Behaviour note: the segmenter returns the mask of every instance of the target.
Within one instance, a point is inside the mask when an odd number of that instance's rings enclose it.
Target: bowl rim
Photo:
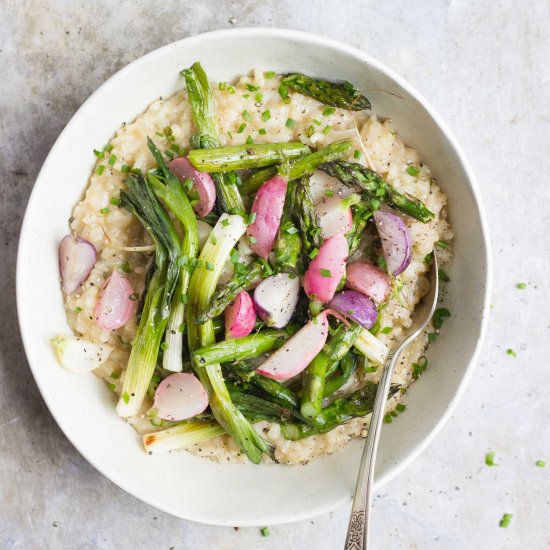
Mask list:
[[[480,317],[480,329],[474,351],[450,402],[430,432],[420,440],[411,452],[396,464],[390,465],[385,474],[377,479],[375,485],[378,489],[402,472],[418,457],[435,438],[454,411],[474,371],[487,330],[492,284],[492,258],[487,217],[477,181],[464,152],[448,126],[440,117],[428,101],[407,80],[375,58],[359,49],[335,40],[312,33],[280,28],[247,27],[210,31],[187,37],[167,44],[133,60],[108,78],[85,100],[60,133],[45,159],[29,197],[20,231],[16,267],[16,295],[18,319],[23,345],[31,371],[42,397],[60,429],[75,448],[92,466],[116,485],[131,495],[158,509],[178,517],[184,517],[179,513],[151,499],[107,474],[102,466],[90,454],[74,441],[64,427],[63,419],[55,415],[51,397],[41,386],[35,368],[29,359],[33,338],[22,324],[22,312],[25,299],[23,292],[23,248],[32,227],[29,213],[37,195],[37,185],[46,169],[50,158],[54,156],[68,127],[78,123],[82,112],[98,93],[114,81],[122,78],[137,65],[162,56],[177,45],[184,43],[191,47],[212,39],[230,39],[234,36],[277,38],[328,47],[373,67],[393,80],[423,107],[438,127],[456,155],[471,189],[479,216],[485,264],[484,296]],[[333,510],[348,502],[349,497],[317,505],[311,513],[305,513],[298,517],[290,516],[270,523],[277,524],[305,520]],[[212,519],[187,513],[185,519],[212,525]],[[257,521],[248,521],[240,525],[264,525]],[[234,525],[230,522],[215,521],[219,525]]]

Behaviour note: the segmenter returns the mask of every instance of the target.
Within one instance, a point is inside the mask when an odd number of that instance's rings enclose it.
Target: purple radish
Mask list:
[[[67,235],[62,240],[59,247],[59,263],[62,282],[62,291],[68,294],[75,292],[87,278],[95,265],[97,256],[95,248],[89,241],[69,235]]]
[[[373,214],[377,230],[382,242],[383,253],[386,261],[388,271],[391,275],[396,276],[400,274],[407,268],[411,261],[412,257],[412,238],[409,228],[400,216],[391,212],[378,210]]]
[[[378,313],[376,306],[370,298],[359,292],[352,290],[347,290],[336,294],[329,304],[331,308],[359,324],[368,330],[375,324]]]

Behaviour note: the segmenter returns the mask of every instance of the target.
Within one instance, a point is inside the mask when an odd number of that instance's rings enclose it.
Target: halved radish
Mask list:
[[[61,365],[68,370],[78,373],[86,373],[96,369],[102,365],[107,359],[113,350],[113,347],[105,344],[96,344],[79,338],[59,336],[51,340]]]
[[[261,281],[254,291],[254,303],[259,316],[265,321],[268,326],[276,328],[281,328],[287,325],[297,305],[299,294],[300,282],[297,276],[286,273],[281,273],[272,275]]]
[[[347,265],[346,270],[346,287],[360,292],[369,297],[373,300],[378,303],[384,302],[391,291],[392,286],[391,281],[387,274],[372,264],[365,262],[354,262]]]
[[[256,194],[251,210],[251,215],[256,217],[254,222],[248,226],[247,233],[251,241],[251,249],[260,257],[267,259],[272,249],[277,233],[279,227],[283,209],[288,182],[287,178],[277,175],[262,185]]]
[[[347,234],[353,227],[353,218],[351,205],[355,204],[360,201],[360,196],[356,194],[344,199],[334,196],[323,200],[314,208],[322,231],[322,235],[323,239],[327,239],[338,233]]]
[[[336,294],[329,304],[331,308],[366,328],[369,329],[375,324],[378,314],[376,306],[370,298],[359,292],[352,290],[346,290]]]
[[[256,313],[252,299],[247,291],[241,291],[236,297],[233,303],[226,308],[224,313],[225,319],[226,338],[240,338],[249,335],[253,330],[256,320]]]
[[[68,294],[72,293],[78,289],[87,278],[96,263],[96,249],[89,241],[70,235],[66,235],[62,240],[59,247],[59,263],[62,282],[62,291]]]
[[[412,258],[412,238],[409,228],[400,216],[391,212],[378,210],[373,215],[378,232],[382,242],[383,251],[387,266],[388,271],[391,275],[396,276],[403,272],[408,266]]]
[[[136,301],[133,295],[133,289],[129,281],[125,278],[119,272],[115,270],[107,281],[95,309],[95,319],[97,324],[102,328],[112,330],[117,329],[125,325],[134,313],[136,306]]]
[[[156,416],[162,419],[173,421],[178,421],[187,419],[202,413],[207,407],[209,403],[207,392],[199,380],[192,373],[175,373],[170,375],[161,381],[155,393],[154,406],[156,410]]]
[[[349,252],[347,240],[341,232],[326,240],[325,240],[319,251],[318,255],[310,263],[303,280],[304,289],[307,295],[316,300],[322,303],[330,302],[345,272]]]
[[[258,373],[268,378],[279,380],[285,380],[297,375],[305,369],[313,359],[321,350],[326,342],[328,334],[328,321],[327,316],[329,312],[325,310],[305,325],[270,356],[267,359],[256,371]]]
[[[199,196],[199,201],[194,207],[194,209],[200,217],[204,217],[213,209],[216,199],[216,192],[215,185],[212,178],[209,173],[197,171],[186,157],[177,157],[169,163],[169,169],[183,184],[188,178],[192,181]]]

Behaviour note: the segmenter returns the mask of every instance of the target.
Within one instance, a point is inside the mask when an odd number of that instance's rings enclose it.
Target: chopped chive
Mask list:
[[[163,351],[167,350],[169,346],[167,342],[162,342],[160,346],[160,347]]]
[[[218,85],[219,90],[223,91],[224,90],[226,89],[227,85],[225,82],[219,82]]]
[[[299,229],[292,225],[284,230],[288,234],[294,234],[298,233]]]
[[[337,110],[333,107],[325,107],[322,113],[323,116],[328,116],[334,114],[336,111]]]
[[[253,92],[257,91],[261,88],[260,87],[251,83],[247,83],[246,86],[248,90],[248,91]]]
[[[117,156],[113,154],[112,154],[109,156],[108,163],[109,164],[112,166],[114,165],[117,159]]]
[[[513,515],[508,513],[505,513],[499,523],[499,526],[502,528],[507,528],[510,524]]]
[[[331,271],[328,269],[321,268],[320,271],[322,277],[325,278],[331,278],[332,276]]]
[[[332,126],[328,125],[323,129],[322,133],[326,135],[327,134],[331,131],[331,127]]]
[[[398,403],[396,406],[396,410],[400,412],[404,412],[406,409],[406,405],[402,403]]]
[[[250,94],[246,93],[247,94],[242,94],[242,96],[243,98],[248,99],[250,96]]]
[[[74,312],[78,314],[79,313],[83,310],[78,306],[74,309]]]
[[[506,350],[506,354],[511,356],[513,357],[517,357],[517,355],[515,351],[511,348],[509,348]]]
[[[98,165],[96,169],[96,173],[98,176],[102,175],[105,169],[105,165]]]
[[[360,159],[362,155],[361,151],[356,149],[354,152],[354,159]]]
[[[259,92],[255,94],[255,102],[257,103],[261,103],[263,99],[263,94]]]
[[[274,71],[267,71],[263,73],[264,77],[264,78],[268,80],[273,78],[276,74],[276,72]]]
[[[246,140],[246,144],[252,145],[253,143],[254,145],[254,138],[250,135],[249,135]]]
[[[267,121],[271,119],[271,114],[269,109],[265,111],[264,111],[261,116],[263,121]]]
[[[139,175],[143,173],[142,172],[140,168],[134,167],[133,169],[132,167],[131,173]]]
[[[383,334],[388,334],[392,332],[393,328],[394,327],[389,326],[387,327],[382,328],[380,332]]]
[[[320,121],[317,119],[313,119],[313,123],[319,126],[322,124],[321,121]]]
[[[120,171],[124,173],[130,173],[131,169],[131,167],[125,164],[124,163],[121,167]]]
[[[167,137],[172,135],[172,131],[171,127],[168,126],[163,129],[163,134]]]
[[[255,237],[251,236],[249,238],[249,242],[252,244],[256,244],[257,240]]]
[[[100,209],[100,213],[104,215],[108,214],[110,211],[111,210],[107,207],[105,207]]]
[[[517,283],[516,286],[517,289],[525,289],[527,286],[527,284],[525,283]]]
[[[126,261],[124,261],[121,266],[121,270],[125,273],[131,273],[132,271],[130,264]]]
[[[384,422],[387,423],[392,423],[393,419],[393,418],[390,413],[387,413],[384,417]]]
[[[432,319],[434,328],[437,330],[441,329],[445,317],[450,317],[451,315],[449,310],[445,308],[437,308],[434,313]]]
[[[242,123],[239,127],[237,131],[237,133],[243,133],[247,125],[246,123]]]
[[[261,530],[261,535],[264,537],[268,537],[270,534],[269,528],[267,527],[263,527]]]
[[[130,399],[130,395],[126,391],[122,394],[122,398],[125,404],[128,404]]]
[[[113,148],[113,145],[109,143],[110,144],[108,144],[104,147],[104,151],[107,152],[111,152]]]
[[[428,365],[428,360],[426,356],[420,356],[415,363],[412,364],[413,370],[412,375],[413,379],[417,380],[426,369]]]
[[[109,389],[114,392],[116,388],[115,384],[113,383],[109,383],[108,386]]]
[[[333,197],[334,195],[334,191],[331,189],[326,189],[325,191],[325,195],[328,197]]]
[[[118,197],[113,197],[110,199],[110,203],[117,206],[121,204],[121,199]]]
[[[319,253],[319,249],[317,248],[315,248],[311,250],[308,255],[309,259],[313,260]]]
[[[305,135],[306,133],[306,137],[310,138],[315,132],[315,130],[313,126],[311,124],[306,130]]]
[[[232,141],[233,137],[231,131],[228,131],[227,134],[228,136]]]
[[[182,304],[185,305],[188,303],[189,299],[188,294],[182,294],[180,298]]]
[[[265,128],[260,128],[258,131],[260,135],[266,135],[267,132]]]
[[[249,122],[251,121],[251,117],[250,113],[246,110],[245,109],[242,113],[242,116],[245,121]]]
[[[227,88],[227,92],[231,94],[234,94],[236,90],[235,89],[232,85],[229,85]]]
[[[214,232],[210,233],[209,238],[210,242],[214,245],[216,245],[218,241],[217,240],[213,233]]]
[[[102,159],[103,157],[104,159],[104,153],[101,151],[99,151],[95,149],[93,151],[95,156]]]
[[[443,269],[439,268],[438,271],[438,277],[441,282],[449,282],[450,280],[449,276],[446,273]]]
[[[235,264],[239,263],[240,259],[240,255],[239,253],[236,249],[232,249],[230,253],[230,258],[232,263]]]
[[[291,129],[295,127],[296,122],[295,120],[291,118],[287,118],[285,125],[286,127]]]
[[[182,333],[184,332],[186,327],[185,323],[182,323],[178,328],[178,332]]]
[[[366,373],[373,373],[377,371],[377,367],[376,366],[372,366],[370,367],[366,367],[365,370]]]
[[[449,247],[449,243],[443,240],[439,240],[435,242],[435,246],[436,245],[442,248],[446,249]]]
[[[434,258],[434,254],[432,251],[425,256],[423,261],[424,261],[425,264],[430,265],[433,263]]]
[[[290,99],[290,98],[288,94],[288,88],[286,85],[282,84],[278,87],[278,92],[283,101],[283,103],[289,103]]]
[[[414,177],[418,176],[419,174],[419,169],[414,166],[410,165],[411,166],[408,166],[406,170],[408,174]]]
[[[207,261],[206,264],[206,269],[212,271],[214,270],[214,264],[211,262]]]
[[[491,467],[499,465],[494,462],[495,454],[495,452],[493,451],[489,451],[485,456],[485,463],[486,465]]]
[[[252,212],[248,217],[248,224],[253,224],[255,222],[256,218],[256,212]]]
[[[229,224],[230,223],[228,219],[224,219],[223,221],[222,219],[221,225],[225,227],[227,227]]]
[[[545,467],[546,463],[546,461],[542,460],[537,460],[535,463],[535,465],[542,468],[543,467]]]

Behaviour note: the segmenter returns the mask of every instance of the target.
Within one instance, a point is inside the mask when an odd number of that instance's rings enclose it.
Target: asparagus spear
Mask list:
[[[187,69],[182,70],[181,74],[185,77],[188,94],[193,112],[194,120],[199,132],[194,140],[194,144],[202,149],[215,148],[219,146],[219,137],[214,100],[209,81],[201,65],[197,62]],[[236,184],[236,178],[234,174],[217,174],[212,176],[216,187],[216,198],[220,211],[229,212],[236,209],[244,212],[244,205]]]
[[[324,350],[327,355],[329,360],[329,364],[326,375],[330,376],[336,369],[340,360],[346,356],[356,340],[363,331],[363,327],[357,324],[353,325],[349,328],[342,324],[336,330],[331,336],[328,342],[324,345]]]
[[[285,330],[267,329],[242,338],[232,338],[214,343],[206,347],[195,350],[193,356],[196,367],[203,367],[214,364],[248,360],[259,356],[275,348],[280,347],[289,337],[289,332]]]
[[[368,220],[372,217],[373,213],[372,205],[367,203],[362,202],[352,206],[353,218],[353,226],[350,232],[346,236],[348,243],[349,253],[350,257],[356,252],[360,244],[364,229]]]
[[[364,190],[368,194],[370,199],[377,199],[385,202],[389,205],[406,214],[424,223],[426,223],[433,219],[434,215],[425,205],[421,200],[413,197],[408,197],[396,191],[380,176],[375,172],[357,163],[338,160],[332,162],[321,164],[318,168],[330,175],[337,178],[343,183],[351,187],[358,187]]]
[[[192,206],[179,181],[168,169],[162,155],[149,137],[147,142],[160,170],[160,174],[148,173],[148,179],[149,183],[155,193],[170,209],[180,223],[183,231],[183,237],[181,247],[181,256],[187,259],[180,267],[178,286],[173,298],[172,308],[165,336],[166,349],[163,355],[163,365],[165,369],[178,372],[182,370],[183,333],[180,328],[184,320],[185,306],[185,301],[192,269],[191,266],[197,254],[199,246],[198,229],[197,221]]]
[[[342,372],[341,374],[325,381],[323,397],[327,397],[331,395],[343,386],[350,378],[355,371],[358,365],[358,359],[356,355],[352,353],[348,353],[342,358],[338,364]]]
[[[236,296],[250,284],[250,282],[263,273],[264,269],[262,264],[254,261],[241,269],[235,270],[230,280],[214,293],[212,297],[206,306],[197,312],[195,323],[201,324],[222,314],[226,307],[234,300]]]
[[[324,392],[325,378],[329,360],[327,354],[322,350],[308,366],[304,372],[302,382],[301,405],[301,413],[307,421],[316,426],[322,426],[326,420],[321,412],[322,400]]]
[[[285,438],[291,440],[299,440],[309,436],[327,432],[352,419],[352,418],[365,416],[371,412],[377,391],[378,385],[373,383],[367,383],[364,387],[348,396],[337,399],[331,404],[322,410],[325,421],[324,425],[313,426],[304,422],[288,423],[281,426],[282,433]],[[399,386],[393,386],[390,390],[389,398],[398,391]]]
[[[190,281],[189,290],[189,306],[187,312],[187,325],[189,348],[191,352],[215,343],[215,336],[211,319],[200,326],[194,323],[197,312],[208,304],[216,287],[222,269],[238,239],[244,234],[246,227],[241,216],[223,214],[212,231],[212,236],[204,246]],[[220,364],[213,364],[196,370],[199,378],[208,391],[212,413],[224,429],[230,434],[252,462],[259,463],[264,453],[273,456],[273,449],[266,440],[260,437],[243,415],[233,404],[225,383]]]
[[[299,254],[301,247],[301,241],[298,228],[293,224],[293,213],[296,207],[295,199],[297,182],[291,180],[288,184],[283,211],[277,236],[274,248],[275,258],[275,264],[274,269],[276,273],[283,272],[295,272]]]
[[[296,220],[299,226],[303,250],[314,258],[315,250],[318,251],[322,244],[321,229],[315,213],[313,202],[311,195],[308,176],[304,176],[299,181],[296,187],[295,195],[296,213]]]
[[[371,109],[371,102],[355,88],[350,82],[346,81],[339,83],[313,78],[299,73],[293,73],[283,77],[281,81],[283,85],[302,94],[313,98],[327,105],[355,111]]]
[[[290,164],[289,180],[299,179],[305,175],[312,174],[317,168],[319,164],[333,161],[343,158],[352,146],[352,140],[342,140],[331,143],[326,147],[310,154],[298,158]],[[277,173],[277,168],[273,166],[260,169],[250,176],[243,186],[242,190],[244,195],[255,193],[263,183],[272,177]]]
[[[267,421],[281,424],[296,419],[302,419],[299,413],[293,409],[284,407],[280,405],[253,395],[238,392],[240,393],[232,393],[232,397],[233,401],[241,413],[252,422]]]
[[[187,156],[196,169],[202,172],[216,173],[231,170],[238,170],[264,167],[279,163],[286,158],[293,158],[310,153],[309,147],[299,142],[285,142],[281,143],[268,143],[249,145],[239,145],[205,149],[192,149]]]

